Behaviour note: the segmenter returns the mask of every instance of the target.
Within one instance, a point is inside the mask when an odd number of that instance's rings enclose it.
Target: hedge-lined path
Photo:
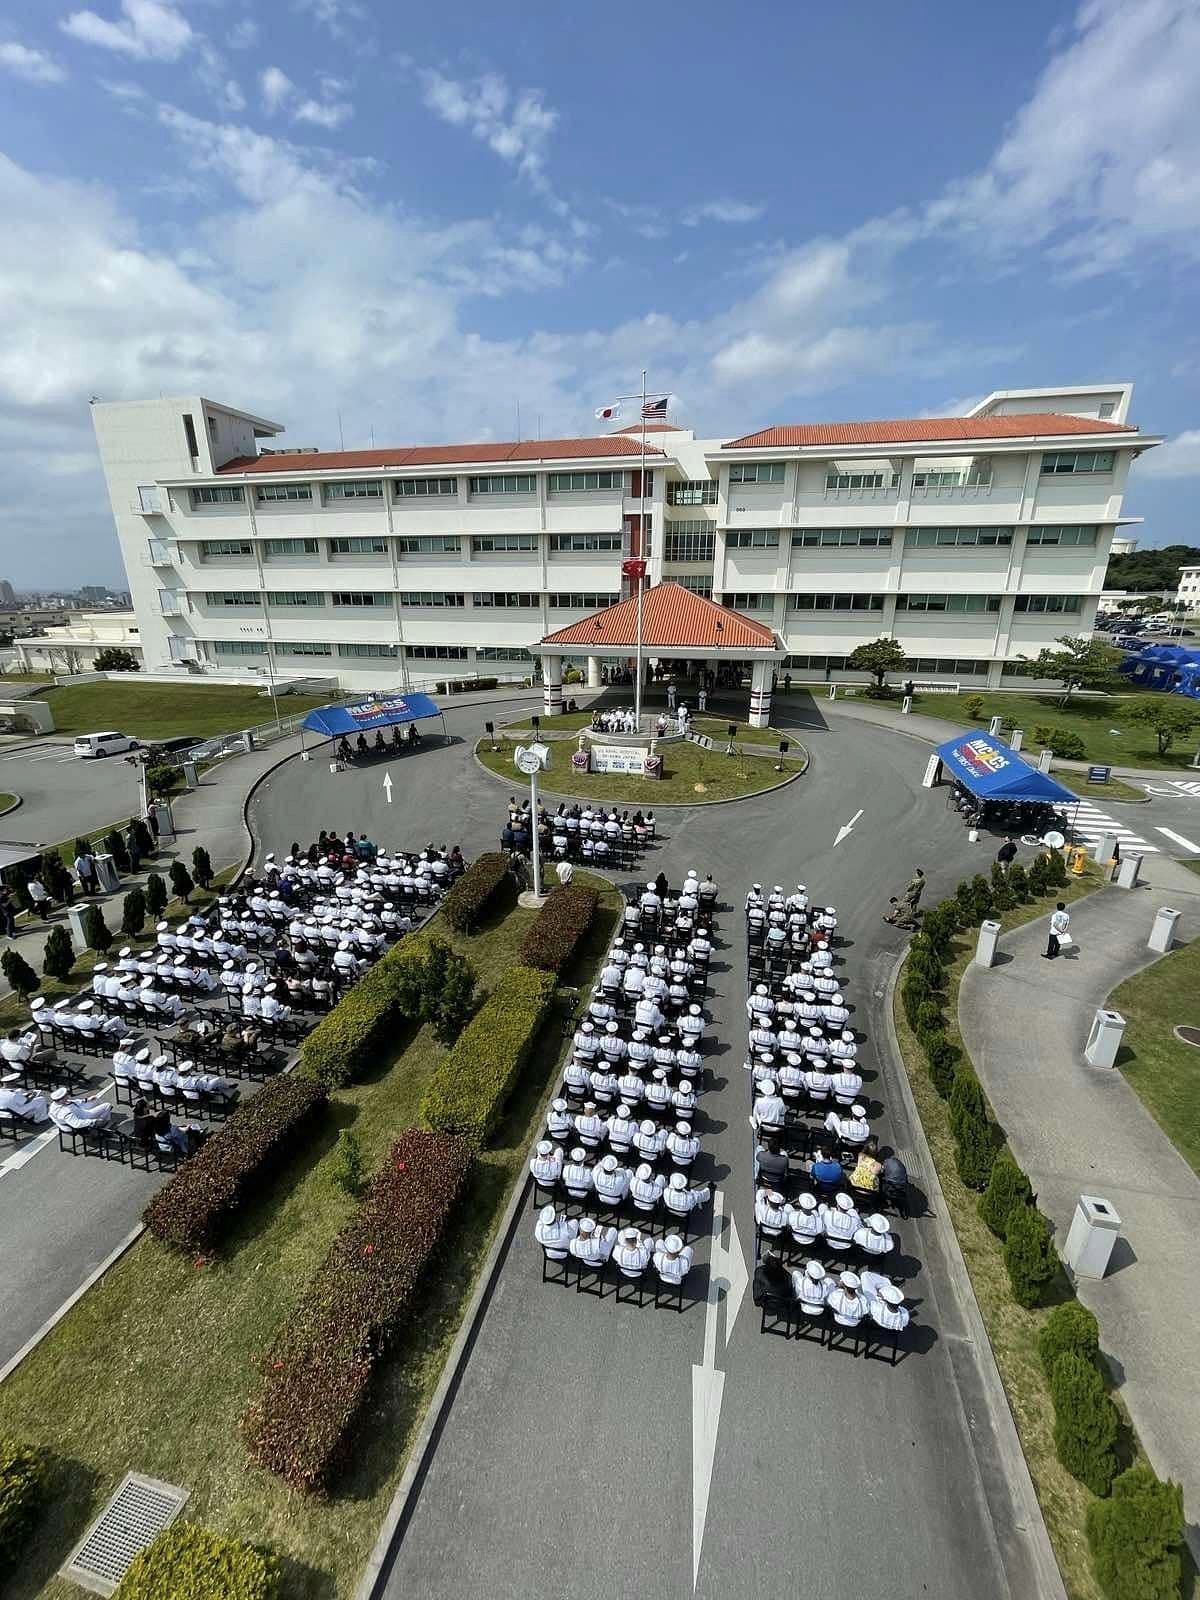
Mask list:
[[[1101,1344],[1154,1470],[1184,1485],[1186,1521],[1194,1555],[1200,1552],[1200,1471],[1194,1446],[1200,1434],[1200,1355],[1195,1336],[1195,1296],[1200,1277],[1200,1182],[1119,1071],[1087,1067],[1082,1054],[1095,1011],[1118,984],[1157,959],[1145,943],[1156,908],[1167,903],[1183,911],[1179,935],[1186,941],[1200,932],[1200,892],[1193,877],[1161,857],[1144,864],[1145,890],[1104,889],[1071,911],[1072,948],[1054,963],[1041,961],[1048,926],[1044,917],[1004,937],[1007,962],[991,970],[969,967],[959,990],[959,1026],[978,1075],[1018,1161],[1030,1177],[1040,1208],[1052,1219],[1061,1251],[1081,1192],[1109,1199],[1123,1221],[1108,1277],[1077,1280],[1076,1291],[1100,1320]]]

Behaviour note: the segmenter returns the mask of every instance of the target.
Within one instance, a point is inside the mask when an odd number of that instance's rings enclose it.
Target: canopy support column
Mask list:
[[[761,728],[769,727],[771,707],[771,689],[773,670],[773,662],[765,659],[755,659],[752,665],[752,675],[750,695],[749,721],[750,727]]]
[[[587,657],[587,688],[598,688],[602,687],[601,678],[601,659],[597,656],[592,655]]]
[[[562,657],[556,654],[547,654],[542,656],[544,688],[544,715],[555,716],[563,712],[563,690],[562,686],[563,666]]]

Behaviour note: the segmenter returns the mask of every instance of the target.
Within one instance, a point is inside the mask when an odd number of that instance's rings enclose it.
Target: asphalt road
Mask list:
[[[725,1376],[701,1556],[693,1592],[693,1367],[703,1361],[706,1268],[696,1271],[702,1300],[682,1315],[601,1301],[540,1283],[541,1263],[528,1212],[508,1255],[391,1573],[387,1594],[464,1599],[568,1593],[576,1600],[635,1593],[649,1600],[791,1592],[977,1600],[1011,1594],[1000,1553],[1018,1543],[961,1314],[930,1220],[900,1224],[921,1346],[896,1368],[762,1335],[750,1298],[715,1310],[714,1364]],[[732,805],[660,812],[661,848],[649,859],[676,883],[688,865],[715,872],[727,904],[739,905],[750,881],[806,882],[816,898],[836,904],[849,944],[844,953],[871,1096],[884,1107],[879,1132],[907,1155],[914,1147],[894,1089],[876,1061],[877,1012],[899,938],[878,917],[887,893],[924,865],[934,899],[987,858],[920,782],[927,751],[909,739],[839,719],[828,727],[815,709],[800,732],[814,756],[810,774],[778,793]],[[278,852],[323,826],[365,828],[379,842],[460,841],[468,856],[495,846],[507,787],[478,771],[469,752],[484,710],[448,714],[456,742],[366,770],[331,774],[326,760],[288,764],[259,789],[251,811],[256,833]],[[740,911],[724,911],[704,1112],[705,1159],[751,1266],[753,1217],[744,1048],[744,951]],[[859,813],[853,832],[835,848],[837,830]],[[381,781],[387,769],[395,782],[390,806]]]
[[[0,837],[41,846],[73,839],[76,835],[134,814],[138,807],[139,790],[136,771],[117,756],[100,759],[75,758],[70,741],[55,740],[24,747],[0,744],[0,791],[19,794],[23,804],[0,821]]]

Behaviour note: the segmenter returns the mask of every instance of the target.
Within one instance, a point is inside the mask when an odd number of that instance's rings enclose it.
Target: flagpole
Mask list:
[[[641,438],[640,475],[639,547],[638,558],[644,563],[647,559],[645,527],[646,449],[646,369],[642,371]],[[635,719],[639,735],[641,731],[643,601],[644,574],[637,577],[636,638]]]

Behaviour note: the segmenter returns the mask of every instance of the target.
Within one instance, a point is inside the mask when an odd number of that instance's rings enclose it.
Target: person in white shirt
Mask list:
[[[592,1190],[592,1170],[586,1163],[586,1152],[580,1145],[571,1150],[569,1157],[563,1164],[562,1181],[572,1199],[579,1200],[586,1199]]]
[[[699,1051],[682,1045],[676,1052],[676,1065],[680,1073],[689,1078],[693,1078],[699,1075],[703,1068],[703,1059]]]
[[[638,1131],[638,1125],[632,1118],[630,1105],[622,1102],[617,1108],[608,1125],[608,1141],[610,1149],[621,1155],[629,1150]]]
[[[8,1111],[19,1117],[35,1123],[47,1120],[49,1113],[49,1106],[46,1096],[41,1092],[24,1089],[13,1083],[0,1083],[0,1111]]]
[[[694,1257],[691,1246],[685,1244],[679,1235],[670,1234],[658,1244],[654,1253],[653,1264],[661,1282],[671,1286],[682,1284],[691,1269]]]
[[[593,1021],[585,1020],[576,1031],[573,1037],[573,1050],[576,1057],[589,1065],[596,1060],[599,1054],[599,1040]]]
[[[837,1069],[831,1076],[830,1089],[838,1103],[844,1106],[854,1104],[861,1090],[863,1081],[860,1074],[855,1069],[853,1063],[840,1056],[833,1061]]]
[[[261,1014],[264,1020],[275,1022],[283,1021],[289,1018],[292,1014],[289,1006],[280,1003],[276,995],[276,985],[272,983],[267,986],[261,1001]]]
[[[865,1115],[865,1108],[858,1103],[851,1107],[849,1116],[842,1116],[836,1111],[831,1111],[827,1114],[824,1124],[826,1130],[833,1133],[845,1144],[863,1144],[870,1135],[870,1127]]]
[[[819,1261],[809,1260],[803,1269],[797,1267],[792,1269],[791,1275],[794,1293],[799,1304],[807,1311],[814,1314],[819,1313],[825,1306],[834,1286],[832,1281],[827,1275],[824,1267]]]
[[[686,1118],[694,1115],[698,1103],[694,1086],[685,1078],[671,1093],[671,1105],[676,1113]]]
[[[655,1174],[650,1166],[643,1162],[636,1170],[630,1186],[630,1193],[635,1205],[640,1210],[648,1212],[654,1209],[662,1195],[665,1188],[665,1180],[661,1175]]]
[[[535,1229],[535,1237],[549,1259],[556,1260],[566,1259],[579,1231],[579,1225],[575,1220],[558,1213],[553,1204],[548,1204],[541,1210]]]
[[[133,1049],[136,1041],[132,1036],[122,1039],[112,1056],[113,1077],[120,1082],[129,1082],[136,1077],[137,1063]]]
[[[847,1021],[849,1016],[848,1008],[842,1003],[843,997],[839,990],[821,1004],[822,1015],[832,1030],[844,1025]]]
[[[629,1064],[618,1080],[618,1089],[622,1100],[632,1105],[640,1104],[645,1092],[645,1083]]]
[[[618,1025],[615,1021],[606,1024],[605,1032],[600,1041],[600,1050],[606,1062],[611,1066],[618,1066],[627,1056],[627,1043],[620,1037]]]
[[[706,1025],[700,1006],[693,1002],[679,1018],[677,1026],[682,1042],[695,1049],[704,1035]]]
[[[253,985],[247,983],[243,986],[241,1004],[242,1014],[247,1017],[256,1018],[262,1015],[262,1001]]]
[[[663,1206],[676,1216],[685,1217],[694,1210],[707,1205],[711,1197],[711,1190],[709,1184],[688,1187],[686,1176],[681,1172],[673,1172],[662,1195]]]
[[[564,1070],[563,1079],[564,1085],[575,1094],[581,1096],[586,1095],[589,1090],[591,1081],[591,1074],[588,1068],[577,1056],[573,1056]]]
[[[761,1232],[769,1238],[778,1238],[788,1225],[788,1213],[783,1194],[776,1190],[757,1189],[755,1195],[755,1220]]]
[[[607,1124],[597,1113],[596,1104],[592,1101],[587,1101],[582,1110],[575,1118],[575,1131],[582,1145],[588,1149],[596,1149],[604,1140],[607,1134]]]
[[[860,1282],[857,1274],[848,1271],[840,1274],[834,1287],[827,1300],[827,1304],[836,1324],[846,1328],[857,1328],[866,1312],[866,1305],[859,1292]]]
[[[569,1243],[570,1253],[584,1265],[603,1266],[611,1257],[617,1236],[616,1228],[599,1226],[592,1217],[584,1216],[578,1220],[576,1235]]]
[[[757,1132],[780,1129],[784,1126],[786,1119],[786,1104],[778,1093],[776,1081],[770,1078],[759,1081],[758,1088],[759,1092],[749,1119],[751,1127]]]
[[[563,1151],[549,1140],[541,1140],[537,1146],[535,1154],[530,1163],[530,1171],[536,1183],[544,1188],[552,1188],[558,1181],[563,1171]]]
[[[13,1028],[0,1043],[0,1057],[12,1067],[25,1067],[30,1065],[51,1066],[57,1061],[52,1047],[40,1045],[40,1035],[35,1028],[23,1033]]]
[[[96,1130],[105,1127],[112,1119],[112,1107],[105,1102],[94,1098],[70,1098],[68,1089],[61,1087],[52,1092],[50,1097],[49,1116],[54,1125],[64,1131]]]
[[[653,1046],[649,1043],[647,1029],[635,1028],[626,1050],[626,1055],[631,1071],[640,1072],[645,1070],[653,1059]]]
[[[900,1333],[907,1327],[911,1315],[904,1305],[902,1291],[889,1283],[881,1287],[876,1295],[867,1298],[868,1312],[873,1323],[883,1330]]]
[[[837,1249],[846,1249],[852,1241],[862,1222],[851,1197],[844,1193],[838,1193],[834,1205],[822,1204],[818,1208],[825,1236],[831,1246]]]
[[[777,1073],[777,1079],[781,1094],[785,1101],[798,1101],[806,1088],[806,1076],[800,1055],[791,1052],[779,1067]]]
[[[650,998],[641,998],[635,1006],[634,1019],[637,1026],[656,1033],[664,1026],[666,1020],[656,1001]]]
[[[552,1140],[565,1141],[572,1133],[574,1124],[564,1099],[554,1099],[546,1119],[547,1132]]]
[[[1041,953],[1044,959],[1054,959],[1059,955],[1062,945],[1071,943],[1069,934],[1070,918],[1063,902],[1057,902],[1055,911],[1051,914],[1046,951]]]
[[[671,1104],[671,1093],[666,1070],[662,1068],[656,1068],[645,1086],[644,1095],[645,1104],[651,1109],[657,1111],[664,1111]]]
[[[765,984],[758,984],[746,1003],[747,1016],[751,1026],[769,1026],[775,1011],[775,1002],[771,997]]]
[[[691,1123],[684,1119],[676,1123],[675,1128],[668,1133],[665,1147],[673,1163],[678,1167],[690,1167],[701,1148],[699,1139],[692,1131]]]
[[[785,1209],[787,1224],[796,1243],[801,1246],[810,1246],[823,1235],[823,1221],[818,1213],[818,1204],[815,1196],[810,1193],[802,1193],[794,1204],[789,1204]]]
[[[618,1078],[605,1062],[590,1073],[590,1083],[581,1093],[589,1092],[599,1104],[610,1105],[616,1098],[619,1092]]]
[[[661,1128],[651,1119],[647,1118],[641,1122],[634,1136],[633,1142],[639,1154],[644,1162],[654,1162],[666,1147],[666,1130]]]
[[[641,1277],[651,1262],[653,1252],[651,1242],[635,1228],[631,1227],[622,1230],[612,1252],[612,1260],[624,1277],[633,1279]]]
[[[602,1158],[592,1172],[592,1182],[597,1201],[611,1209],[619,1205],[628,1197],[631,1180],[631,1172],[619,1163],[617,1156],[610,1154]]]
[[[875,1256],[885,1256],[895,1248],[895,1238],[890,1232],[887,1220],[881,1213],[871,1214],[866,1220],[865,1224],[854,1232],[854,1243],[865,1254]]]

